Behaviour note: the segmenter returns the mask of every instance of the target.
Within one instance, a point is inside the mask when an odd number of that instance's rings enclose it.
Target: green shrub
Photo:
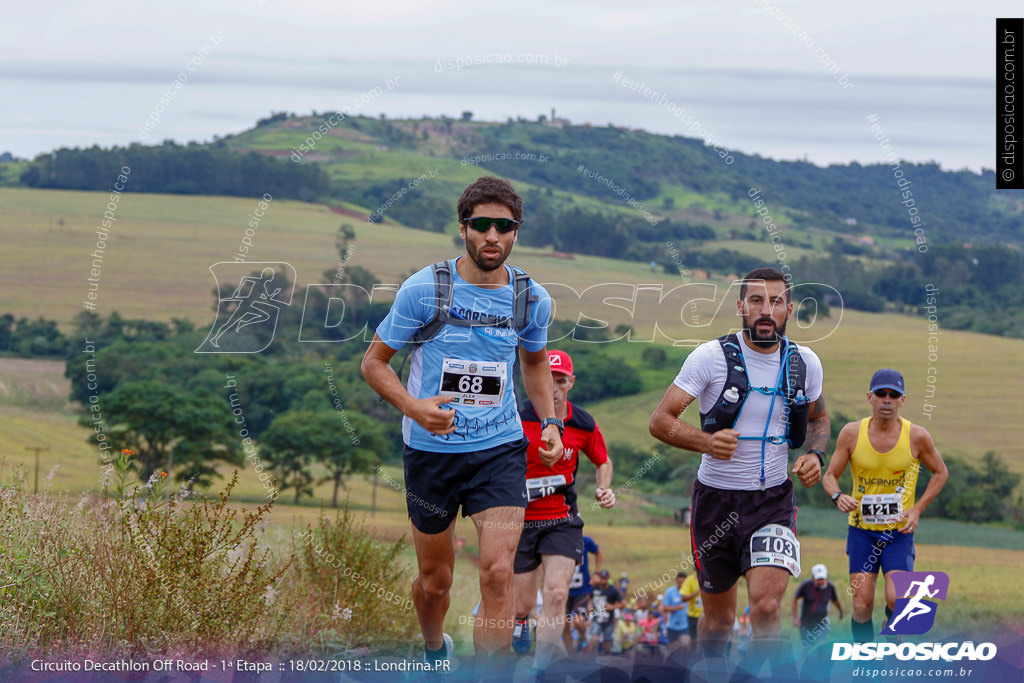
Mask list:
[[[11,485],[0,490],[0,666],[37,657],[152,658],[230,658],[243,655],[266,656],[300,653],[320,656],[364,645],[407,644],[416,632],[415,614],[408,599],[407,570],[397,562],[405,542],[383,545],[373,540],[363,526],[356,528],[347,509],[333,520],[321,517],[318,528],[308,530],[297,540],[288,538],[278,547],[269,546],[262,530],[274,501],[247,511],[227,506],[238,472],[217,498],[192,502],[186,493],[168,495],[166,474],[156,473],[145,486],[127,482],[129,460],[125,455],[119,462],[110,498],[85,495],[75,504],[65,496],[33,495],[19,470]]]
[[[304,588],[305,602],[300,608],[302,623],[295,629],[301,633],[315,632],[319,634],[316,645],[325,650],[369,646],[388,648],[401,647],[418,637],[418,627],[408,585],[409,570],[398,562],[405,545],[403,538],[389,545],[376,541],[366,532],[364,524],[356,525],[354,516],[346,505],[331,521],[322,513],[316,528],[310,525],[298,535],[294,552],[299,582]],[[296,645],[309,646],[308,640]]]

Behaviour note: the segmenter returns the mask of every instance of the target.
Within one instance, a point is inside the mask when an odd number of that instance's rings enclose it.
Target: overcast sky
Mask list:
[[[424,60],[500,51],[547,53],[557,51],[579,64],[658,66],[691,66],[806,71],[815,69],[814,57],[770,12],[772,7],[790,17],[843,68],[857,74],[897,74],[992,79],[994,16],[1019,16],[1024,10],[1020,2],[980,2],[902,1],[834,2],[815,0],[669,2],[589,0],[585,3],[536,0],[496,3],[459,0],[343,2],[332,0],[190,0],[162,3],[33,0],[8,9],[0,28],[0,51],[8,73],[23,65],[95,66],[125,73],[144,66],[165,66],[192,54],[208,35],[222,29],[230,40],[224,54],[339,59],[349,61]]]
[[[984,123],[994,105],[995,17],[1024,15],[1023,3],[906,1],[828,2],[805,0],[743,0],[688,2],[607,1],[569,2],[529,0],[501,3],[458,0],[355,2],[324,0],[209,0],[160,3],[35,1],[7,7],[0,31],[0,147],[28,156],[63,145],[125,144],[175,76],[218,31],[223,38],[206,53],[191,82],[202,86],[245,87],[228,108],[214,91],[195,86],[171,105],[161,123],[161,137],[206,139],[242,129],[239,116],[250,122],[274,106],[298,113],[319,102],[297,92],[303,89],[333,89],[339,95],[323,100],[322,109],[337,108],[388,78],[401,75],[401,86],[390,100],[376,103],[365,113],[450,115],[457,112],[435,110],[458,99],[488,119],[520,114],[526,101],[533,116],[543,109],[532,99],[543,94],[600,98],[588,89],[588,74],[601,81],[606,97],[638,97],[607,84],[613,69],[658,85],[650,74],[678,72],[814,79],[815,85],[796,88],[809,99],[786,96],[803,114],[818,101],[848,102],[869,112],[920,87],[942,90],[924,101],[901,103],[905,109],[919,109],[904,120],[889,119],[890,128],[904,131],[905,150],[932,108],[963,109],[950,115],[951,136],[973,133],[972,152],[943,150],[935,155],[946,165],[978,167],[992,156],[994,123]],[[693,87],[693,98],[704,97],[703,121],[739,150],[785,156],[772,142],[772,125],[763,132],[764,146],[745,128],[757,128],[756,111],[743,127],[715,108],[710,89]],[[503,79],[500,66],[441,70],[438,60],[470,59],[508,53],[547,62],[534,79]],[[638,120],[613,120],[617,124],[675,133],[672,122],[648,105]],[[572,118],[604,124],[608,118],[579,104]],[[678,91],[670,93],[680,106],[701,103]],[[841,94],[836,79],[844,73],[856,86]],[[871,149],[851,149],[848,158],[863,158]],[[95,122],[102,112],[114,123],[108,127]],[[612,112],[612,119],[633,118],[625,110]],[[796,144],[789,157],[802,153]]]

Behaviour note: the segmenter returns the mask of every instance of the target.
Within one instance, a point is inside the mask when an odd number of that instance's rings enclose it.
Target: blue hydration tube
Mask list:
[[[765,387],[750,387],[750,389],[772,398],[765,422],[764,431],[761,437],[751,436],[747,437],[741,436],[736,438],[743,440],[761,440],[760,485],[760,490],[764,491],[766,487],[765,466],[766,447],[767,443],[780,444],[786,442],[786,437],[779,435],[767,436],[776,398],[781,395],[784,379],[788,370],[789,357],[795,352],[795,347],[787,345],[787,350],[780,366],[779,374],[775,388]],[[745,403],[739,409],[736,418],[737,422]],[[787,419],[788,417],[788,405],[787,407]],[[742,355],[742,348],[739,353]]]

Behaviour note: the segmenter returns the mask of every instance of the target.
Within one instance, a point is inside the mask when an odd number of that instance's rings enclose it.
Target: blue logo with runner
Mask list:
[[[937,572],[897,572],[892,574],[896,595],[901,596],[896,599],[893,615],[881,633],[885,635],[917,635],[925,633],[933,627],[938,605],[936,601],[945,601],[948,592],[949,580],[947,573]]]

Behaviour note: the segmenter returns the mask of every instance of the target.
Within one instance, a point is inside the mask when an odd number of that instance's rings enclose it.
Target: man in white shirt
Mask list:
[[[796,459],[792,470],[807,488],[819,482],[830,432],[822,385],[823,372],[820,361],[811,349],[791,343],[784,336],[786,324],[792,313],[788,282],[780,271],[760,267],[744,277],[737,308],[743,322],[743,332],[699,345],[689,356],[651,417],[650,434],[671,446],[702,453],[702,462],[693,487],[691,503],[691,540],[704,608],[698,627],[702,653],[709,657],[722,657],[735,620],[738,577],[746,577],[754,642],[763,641],[758,657],[779,651],[781,604],[790,574],[799,575],[799,543],[794,535],[796,510],[793,487],[788,475],[789,446],[806,445],[807,452]],[[699,402],[702,430],[686,424],[677,417],[696,398]]]

